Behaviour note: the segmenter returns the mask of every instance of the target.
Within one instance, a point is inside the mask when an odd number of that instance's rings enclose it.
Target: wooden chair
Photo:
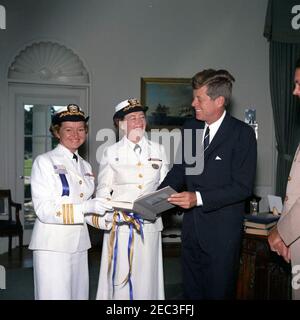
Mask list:
[[[22,225],[20,221],[20,211],[22,207],[20,203],[15,203],[11,198],[11,190],[0,190],[0,237],[9,237],[9,243],[8,252],[11,256],[12,248],[12,236],[19,236],[19,244],[20,254],[22,254],[23,238],[23,229]],[[15,219],[13,219],[13,212],[12,208],[15,208]]]

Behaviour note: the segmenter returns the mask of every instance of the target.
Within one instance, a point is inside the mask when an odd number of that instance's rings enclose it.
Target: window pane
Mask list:
[[[32,138],[30,135],[29,137],[25,137],[24,140],[24,159],[27,159],[32,158]]]
[[[59,141],[50,134],[49,129],[51,122],[51,117],[53,113],[64,106],[39,105],[35,105],[24,105],[24,135],[25,133],[24,142],[24,219],[25,217],[24,226],[25,229],[31,229],[33,226],[35,221],[36,215],[33,208],[31,196],[31,190],[30,179],[33,160],[39,155],[56,147]]]
[[[25,135],[31,135],[32,133],[32,107],[34,106],[29,105],[25,105],[24,108],[24,131]]]
[[[53,149],[58,145],[59,141],[58,139],[54,138],[52,138],[52,149]]]
[[[31,188],[30,184],[26,184],[24,187],[25,191],[24,189],[24,193],[25,199],[31,199]]]

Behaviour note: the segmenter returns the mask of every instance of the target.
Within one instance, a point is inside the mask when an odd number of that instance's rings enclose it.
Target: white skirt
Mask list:
[[[133,300],[161,300],[165,299],[164,290],[163,263],[162,254],[162,250],[161,231],[144,232],[144,242],[141,238],[141,235],[134,230],[134,248],[132,266],[132,272],[131,276]],[[119,229],[118,238],[118,248],[116,268],[114,280],[114,294],[113,291],[112,274],[114,266],[114,257],[112,260],[111,269],[108,274],[108,264],[109,242],[110,232],[104,232],[100,272],[96,300],[130,300],[130,290],[129,283],[121,284],[126,279],[129,270],[128,253],[128,248],[129,232],[121,232],[128,226],[124,226]]]

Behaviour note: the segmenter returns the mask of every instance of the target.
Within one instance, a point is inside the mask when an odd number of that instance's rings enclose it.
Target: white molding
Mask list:
[[[40,83],[43,82],[47,83],[52,82],[60,83],[64,84],[68,83],[81,84],[89,84],[89,74],[82,61],[71,49],[57,43],[49,41],[41,41],[27,46],[25,49],[21,50],[9,67],[8,74],[8,81],[15,81],[32,82],[36,81]]]

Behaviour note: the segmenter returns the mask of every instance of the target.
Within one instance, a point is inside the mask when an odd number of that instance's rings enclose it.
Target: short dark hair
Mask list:
[[[207,94],[211,99],[215,99],[223,95],[225,101],[224,106],[228,105],[230,101],[232,90],[232,84],[235,80],[234,78],[228,71],[220,69],[221,70],[207,69],[194,75],[192,79],[192,85],[193,89],[198,89],[204,86],[207,86]]]
[[[296,62],[295,69],[296,69],[300,68],[300,58],[298,58],[298,60]]]

